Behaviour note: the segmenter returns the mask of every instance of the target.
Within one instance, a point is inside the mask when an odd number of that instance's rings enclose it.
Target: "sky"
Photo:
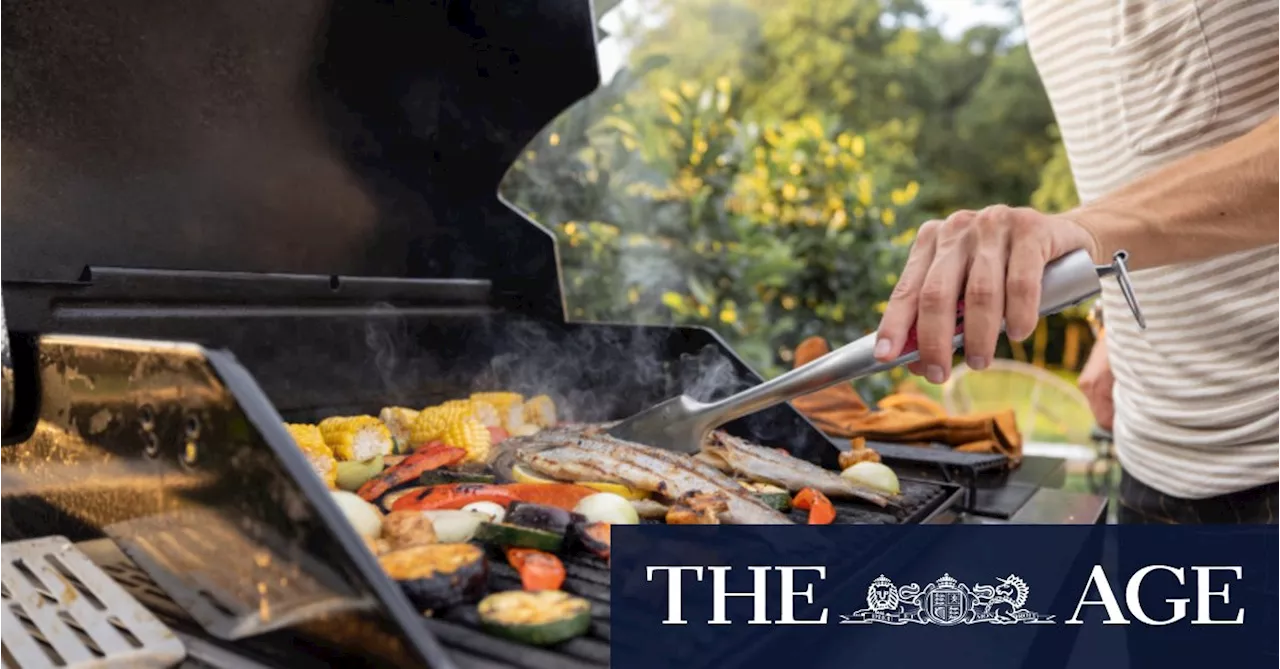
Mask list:
[[[976,0],[926,0],[926,4],[938,20],[944,33],[950,36],[957,36],[970,27],[976,25],[1006,22],[1012,18],[1009,13],[1001,7],[983,3]],[[610,37],[601,42],[598,47],[598,58],[603,82],[608,82],[625,61],[627,48],[620,40]],[[644,0],[623,0],[615,10],[601,18],[601,24],[607,31],[621,16],[644,12]]]

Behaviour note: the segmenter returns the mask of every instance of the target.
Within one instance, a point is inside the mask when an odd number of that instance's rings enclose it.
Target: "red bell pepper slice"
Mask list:
[[[429,444],[409,455],[396,465],[387,469],[364,484],[357,491],[357,495],[367,501],[373,502],[390,490],[402,484],[415,480],[424,472],[455,464],[465,458],[466,450],[438,444]]]
[[[802,488],[793,499],[792,503],[795,508],[809,511],[808,524],[813,525],[825,525],[833,523],[836,517],[836,510],[831,501],[821,492],[812,488]]]
[[[566,572],[562,562],[554,555],[546,552],[528,548],[507,548],[506,553],[508,561],[521,577],[522,587],[529,591],[561,589],[566,577]]]

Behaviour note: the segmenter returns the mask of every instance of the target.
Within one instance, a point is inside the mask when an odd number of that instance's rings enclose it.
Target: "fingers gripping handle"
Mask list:
[[[1043,316],[1057,313],[1093,297],[1101,291],[1101,277],[1114,275],[1140,328],[1145,329],[1145,321],[1130,282],[1126,264],[1128,255],[1124,250],[1115,254],[1110,265],[1095,265],[1086,251],[1079,250],[1052,261],[1046,267],[1042,281],[1039,315]],[[961,299],[956,306],[956,328],[953,343],[957,348],[963,343],[964,323],[964,303]],[[914,325],[909,331],[901,357],[913,357],[918,351],[918,339],[916,329]]]

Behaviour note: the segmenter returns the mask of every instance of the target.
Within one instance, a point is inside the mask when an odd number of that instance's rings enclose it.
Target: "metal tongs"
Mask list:
[[[707,433],[733,420],[836,384],[884,371],[917,361],[919,356],[913,327],[903,354],[891,362],[880,362],[873,357],[877,333],[871,333],[808,364],[717,402],[705,403],[683,395],[664,401],[617,424],[607,432],[614,437],[683,453],[697,453]],[[1140,328],[1145,329],[1146,325],[1130,283],[1126,266],[1127,252],[1116,252],[1110,265],[1095,265],[1086,250],[1078,250],[1049,263],[1043,274],[1040,315],[1051,315],[1090,298],[1101,292],[1101,278],[1114,275]],[[953,348],[963,347],[963,309],[961,305]]]

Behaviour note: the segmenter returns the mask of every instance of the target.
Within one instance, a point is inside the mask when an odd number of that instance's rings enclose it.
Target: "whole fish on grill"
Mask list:
[[[599,426],[576,426],[555,427],[528,437],[513,438],[502,442],[494,462],[495,468],[513,460],[544,475],[562,481],[608,481],[650,492],[667,499],[676,499],[691,493],[720,493],[725,501],[726,509],[721,518],[732,524],[787,525],[792,521],[745,490],[733,479],[713,467],[680,454],[616,439],[603,434]]]
[[[883,507],[889,504],[889,500],[881,494],[857,485],[826,469],[774,449],[756,445],[721,431],[712,431],[702,445],[702,452],[695,458],[725,472],[732,473],[753,480],[780,486],[794,492],[806,487],[815,488],[831,498],[857,498]]]

